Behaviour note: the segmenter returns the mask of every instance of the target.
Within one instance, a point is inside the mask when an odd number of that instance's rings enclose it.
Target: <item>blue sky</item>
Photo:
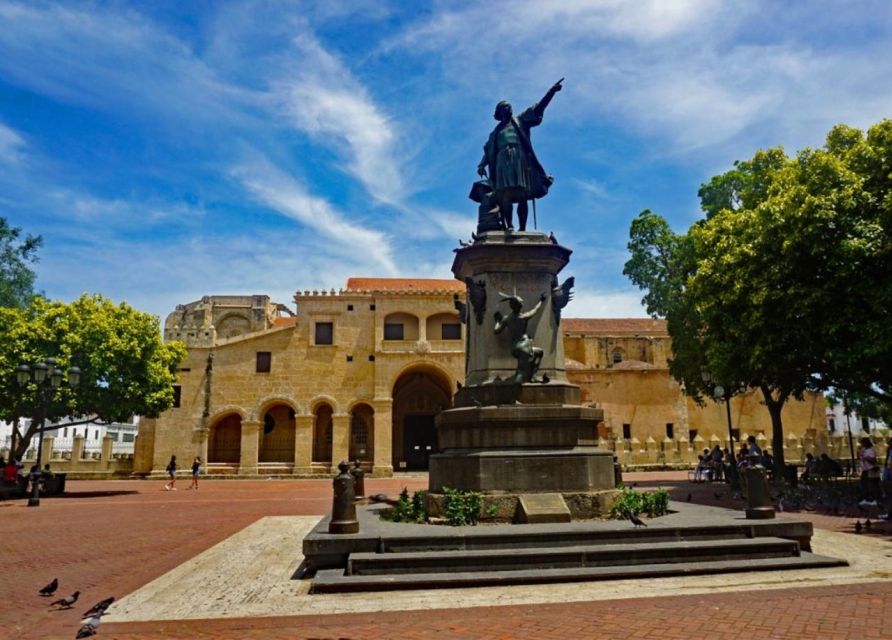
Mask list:
[[[37,286],[51,297],[69,299],[93,290],[159,315],[205,294],[266,293],[290,305],[294,289],[342,287],[348,276],[450,277],[451,249],[474,229],[477,209],[467,197],[498,100],[509,99],[517,110],[535,102],[560,76],[567,79],[532,136],[540,159],[557,182],[538,206],[539,227],[575,250],[567,273],[576,276],[578,294],[567,315],[602,317],[643,316],[639,294],[621,274],[630,220],[644,207],[660,212],[681,232],[700,216],[696,195],[699,185],[764,146],[783,145],[788,151],[821,144],[828,129],[838,122],[864,127],[892,114],[892,2],[720,2],[709,0],[446,2],[133,2],[0,2],[0,215],[44,239]]]

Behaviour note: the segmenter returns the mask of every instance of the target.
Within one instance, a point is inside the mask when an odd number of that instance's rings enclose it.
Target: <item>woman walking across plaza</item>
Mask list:
[[[172,455],[166,469],[169,477],[169,482],[165,486],[165,490],[176,490],[175,486],[177,465],[176,462],[176,456]]]
[[[190,485],[187,490],[195,489],[197,492],[198,488],[198,479],[200,474],[201,466],[201,458],[197,456],[193,459],[192,468],[192,480]]]

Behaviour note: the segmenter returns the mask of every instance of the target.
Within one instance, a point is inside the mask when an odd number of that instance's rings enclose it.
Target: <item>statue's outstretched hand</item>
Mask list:
[[[562,88],[562,83],[564,79],[565,78],[562,78],[554,84],[551,89],[551,92],[555,93],[561,91],[563,87]]]

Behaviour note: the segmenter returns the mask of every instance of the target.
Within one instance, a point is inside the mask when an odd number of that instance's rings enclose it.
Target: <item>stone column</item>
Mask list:
[[[50,462],[53,458],[54,436],[44,436],[43,440],[42,463],[43,464]]]
[[[242,421],[241,430],[240,460],[239,475],[253,475],[258,473],[259,437],[261,422],[257,421]]]
[[[315,417],[312,413],[308,415],[297,415],[296,418],[294,473],[312,473],[312,467],[313,435],[315,421]]]
[[[102,440],[101,449],[101,458],[103,466],[107,469],[110,468],[112,461],[113,441],[110,435],[106,433]]]
[[[373,401],[374,417],[374,445],[372,474],[379,476],[392,476],[393,472],[392,438],[392,398]]]
[[[84,449],[85,438],[80,435],[74,435],[72,443],[71,461],[72,465],[77,465],[82,461]]]
[[[349,414],[336,414],[332,416],[333,425],[332,428],[332,471],[336,470],[338,464],[342,461],[348,459],[349,453],[350,423],[351,418]]]

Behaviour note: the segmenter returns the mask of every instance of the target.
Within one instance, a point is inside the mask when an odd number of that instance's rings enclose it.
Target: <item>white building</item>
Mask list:
[[[883,420],[871,418],[861,417],[853,410],[846,416],[843,404],[837,404],[826,410],[826,425],[831,435],[847,435],[849,427],[853,436],[857,438],[863,435],[873,437],[877,435],[883,435],[889,427]]]
[[[55,453],[72,452],[73,443],[76,436],[84,437],[84,451],[90,454],[101,452],[103,438],[108,434],[113,440],[112,450],[113,454],[132,454],[138,429],[139,418],[135,417],[128,423],[94,424],[83,424],[71,426],[65,426],[68,420],[63,420],[56,424],[51,423],[45,427],[45,435],[54,437],[53,448]],[[13,429],[11,424],[0,421],[0,450],[8,451],[11,447]],[[31,421],[27,419],[20,424],[20,432],[26,431]],[[30,448],[36,451],[38,444],[38,438],[36,434],[32,439]]]

